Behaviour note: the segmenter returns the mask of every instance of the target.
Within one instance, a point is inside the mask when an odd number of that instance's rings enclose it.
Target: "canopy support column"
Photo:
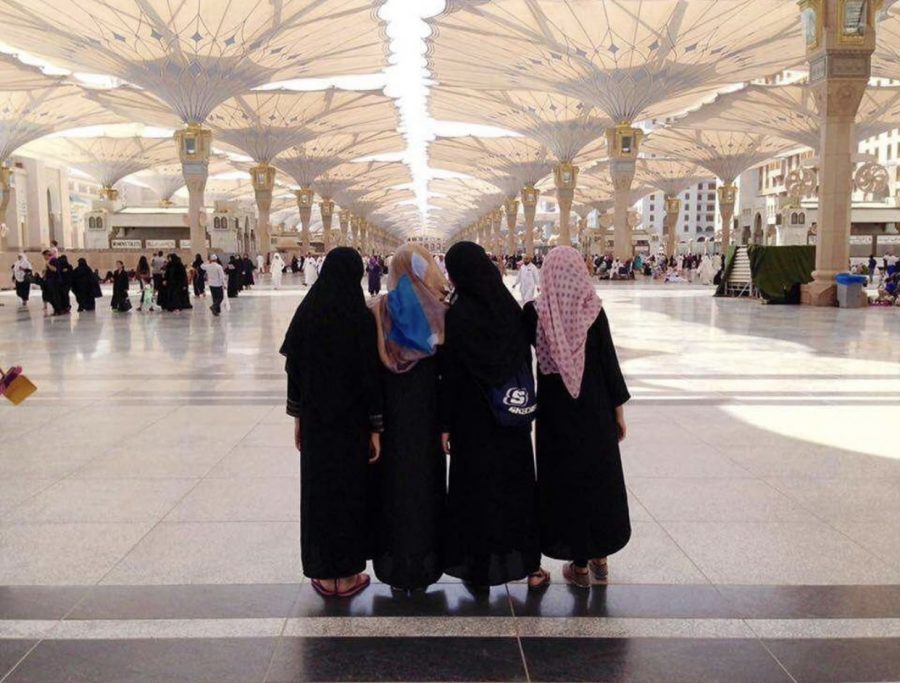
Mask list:
[[[350,245],[348,233],[351,213],[345,209],[339,212],[339,223],[341,235],[340,242],[340,246],[346,246]]]
[[[863,6],[854,10],[842,0],[802,0],[800,6],[805,29],[811,84],[820,117],[820,163],[819,200],[816,259],[816,269],[813,274],[814,281],[808,286],[809,303],[816,306],[833,306],[836,301],[835,275],[848,269],[851,226],[851,196],[853,184],[853,155],[857,150],[854,128],[856,115],[871,74],[871,57],[875,49],[875,16],[880,4],[880,0],[862,0]]]
[[[204,253],[207,249],[207,232],[205,223],[200,220],[204,205],[204,191],[208,176],[210,151],[212,136],[211,131],[202,127],[199,123],[190,123],[183,129],[174,134],[182,166],[182,171],[189,195],[188,222],[190,230],[191,249],[196,253]]]
[[[606,130],[610,162],[610,173],[615,192],[614,201],[614,256],[624,261],[633,258],[634,252],[631,227],[628,221],[628,216],[631,206],[630,197],[640,142],[643,135],[642,130],[631,126],[630,122],[626,122]]]
[[[571,213],[578,176],[579,168],[570,161],[561,161],[554,170],[554,178],[557,194],[557,200],[560,213],[558,245],[571,246]]]
[[[304,256],[310,253],[310,226],[314,196],[314,191],[308,187],[295,191],[301,222],[302,253]]]
[[[536,212],[540,191],[535,188],[533,184],[528,184],[521,192],[523,211],[524,215],[525,245],[525,254],[530,257],[534,257],[534,233]]]
[[[681,200],[676,196],[665,196],[665,200],[666,245],[666,255],[668,259],[676,254],[678,238],[677,233],[677,226],[682,204]]]
[[[721,253],[726,254],[730,246],[733,226],[733,219],[736,201],[736,189],[733,182],[728,182],[719,187],[717,191],[719,204],[719,208],[722,224]]]
[[[507,226],[507,255],[515,255],[517,248],[517,237],[516,232],[519,203],[515,197],[510,197],[505,200],[504,207]]]
[[[331,248],[331,236],[334,208],[334,202],[329,198],[323,197],[319,204],[321,218],[323,226],[324,244],[324,250],[326,254]]]
[[[271,249],[270,224],[270,215],[276,172],[275,168],[265,162],[251,168],[250,171],[258,212],[257,237],[257,248],[259,253],[267,256]]]

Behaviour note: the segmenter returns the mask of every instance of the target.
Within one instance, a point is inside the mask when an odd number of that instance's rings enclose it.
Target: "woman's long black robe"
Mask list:
[[[359,381],[363,390],[338,409],[323,411],[317,407],[316,386],[302,377],[310,371],[300,366],[297,355],[288,354],[286,362],[288,381],[287,414],[301,418],[302,428],[300,466],[301,504],[301,559],[304,575],[315,580],[349,577],[362,572],[372,554],[371,485],[371,467],[368,462],[370,433],[374,430],[373,419],[381,420],[382,409],[378,373],[377,343],[374,318],[370,317],[369,323],[361,326],[354,341],[362,366]],[[303,394],[303,385],[309,387],[307,396]]]
[[[166,291],[165,302],[161,306],[164,310],[171,311],[191,309],[192,307],[189,294],[187,272],[184,264],[180,261],[171,261],[166,267],[164,277],[166,283],[165,287]]]
[[[540,568],[535,472],[530,428],[508,428],[499,425],[488,403],[484,389],[455,354],[452,346],[448,343],[439,353],[441,368],[440,403],[443,428],[451,434],[452,448],[446,518],[445,573],[476,585],[497,585],[524,578]],[[453,338],[453,306],[447,314],[447,339]]]
[[[125,302],[128,298],[129,280],[127,272],[123,270],[116,270],[113,276],[113,292],[111,302],[111,308],[117,311],[122,311],[127,310]]]
[[[601,311],[587,334],[584,373],[580,395],[577,401],[570,396],[559,374],[546,375],[538,371],[538,413],[536,429],[540,523],[542,552],[552,558],[582,563],[590,559],[605,557],[622,549],[629,541],[631,528],[614,411],[630,398],[618,361],[605,311]],[[524,311],[526,325],[531,341],[535,342],[538,317],[534,304],[528,303]]]
[[[446,460],[441,447],[437,397],[438,385],[438,371],[436,357],[422,359],[406,373],[392,373],[382,366],[381,373],[384,401],[384,432],[382,436],[382,457],[374,472],[377,493],[374,516],[376,527],[375,539],[374,570],[379,580],[392,586],[409,590],[427,587],[439,579],[443,571],[441,549],[446,491]]]
[[[96,306],[96,277],[91,269],[86,266],[82,267],[80,264],[74,270],[72,276],[72,290],[75,295],[78,305],[79,311],[94,311]]]

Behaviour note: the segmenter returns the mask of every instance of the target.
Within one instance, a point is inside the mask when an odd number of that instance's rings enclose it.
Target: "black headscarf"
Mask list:
[[[473,375],[488,386],[498,386],[512,378],[529,356],[529,347],[523,323],[521,308],[503,283],[501,275],[482,247],[472,242],[459,242],[446,253],[445,264],[454,288],[455,297],[446,317],[446,346],[454,352]]]
[[[367,386],[378,361],[374,318],[367,307],[361,285],[363,265],[359,255],[353,248],[341,247],[330,251],[325,259],[320,276],[297,308],[280,351],[286,358],[286,370],[299,389],[301,406],[304,410],[311,409],[322,419],[340,420],[347,410],[355,407],[371,387]]]

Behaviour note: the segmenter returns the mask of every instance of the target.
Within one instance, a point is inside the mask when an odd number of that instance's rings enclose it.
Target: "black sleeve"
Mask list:
[[[286,411],[288,415],[297,418],[302,417],[301,406],[301,395],[300,384],[295,379],[297,372],[289,358],[285,364],[285,370],[287,374],[287,406]]]
[[[523,319],[526,335],[531,346],[536,346],[536,339],[538,320],[537,312],[533,302],[529,302],[525,304],[523,311]]]
[[[383,406],[383,397],[380,373],[381,365],[378,354],[377,339],[377,329],[373,315],[367,315],[364,319],[363,328],[359,337],[361,345],[360,353],[363,360],[363,378],[365,397],[368,412],[370,431],[379,433],[384,431]]]
[[[445,347],[439,347],[437,355],[439,372],[438,401],[440,426],[442,433],[449,433],[454,422],[455,408],[458,404],[458,387],[460,368],[458,360],[452,350]]]
[[[611,404],[615,407],[621,406],[631,398],[621,371],[605,310],[601,310],[595,327],[599,336],[600,361]]]

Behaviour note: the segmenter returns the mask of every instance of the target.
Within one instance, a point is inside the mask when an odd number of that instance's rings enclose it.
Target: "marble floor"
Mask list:
[[[635,533],[628,547],[610,560],[611,584],[581,592],[560,583],[560,563],[547,562],[557,583],[537,597],[516,583],[481,596],[450,580],[412,597],[395,597],[381,584],[349,602],[324,604],[302,578],[299,562],[298,462],[284,405],[284,377],[277,347],[303,289],[289,279],[286,290],[271,291],[266,283],[232,302],[232,310],[214,319],[203,304],[184,314],[111,314],[106,296],[95,313],[44,319],[39,299],[21,311],[9,291],[0,296],[0,365],[21,364],[40,390],[19,408],[0,402],[0,683],[211,681],[216,683],[278,681],[900,681],[900,309],[843,310],[764,306],[748,300],[713,300],[710,290],[694,286],[611,283],[600,287],[633,399],[626,410],[631,433],[622,447]]]

